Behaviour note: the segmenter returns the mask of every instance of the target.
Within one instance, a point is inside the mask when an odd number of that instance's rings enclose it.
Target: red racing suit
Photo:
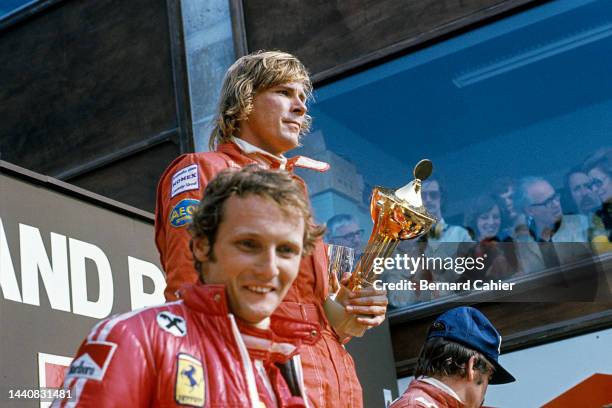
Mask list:
[[[423,381],[417,379],[412,381],[403,395],[397,400],[391,404],[390,408],[465,408],[464,404],[443,390],[435,386]]]
[[[240,168],[254,163],[268,168],[282,168],[283,163],[260,153],[245,154],[235,143],[227,143],[219,146],[215,152],[185,154],[174,160],[162,175],[157,191],[155,230],[157,247],[160,253],[161,264],[166,273],[167,284],[166,299],[175,299],[177,289],[185,282],[195,282],[198,278],[193,265],[193,259],[189,246],[190,236],[185,226],[191,221],[190,214],[197,205],[209,181],[222,170],[232,167]],[[353,359],[344,348],[325,317],[323,303],[328,293],[327,260],[323,243],[319,241],[310,255],[303,258],[298,276],[285,298],[275,313],[296,319],[302,319],[316,324],[321,340],[313,345],[302,347],[301,355],[308,397],[313,407],[348,408],[358,408],[362,406],[362,390],[356,375]],[[297,166],[323,171],[327,170],[328,165],[305,157],[298,156],[289,159],[284,166],[290,172]],[[303,181],[295,176],[303,185]]]
[[[315,325],[306,322],[273,316],[269,330],[257,329],[239,322],[228,311],[224,286],[198,284],[186,286],[181,300],[112,317],[97,324],[81,345],[64,379],[64,388],[72,390],[70,398],[53,402],[53,408],[66,407],[173,407],[177,406],[254,408],[269,407],[307,407],[299,362],[298,345],[304,342],[311,343],[317,339],[311,335]],[[283,376],[278,364],[292,365],[293,392]]]

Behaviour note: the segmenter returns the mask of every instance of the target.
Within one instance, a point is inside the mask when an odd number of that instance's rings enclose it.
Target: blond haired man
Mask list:
[[[186,227],[191,221],[191,213],[201,197],[204,188],[217,173],[226,168],[256,164],[265,168],[292,170],[297,167],[326,172],[329,166],[325,163],[299,156],[286,159],[284,153],[299,146],[300,137],[308,130],[310,122],[306,103],[313,91],[307,70],[295,56],[286,53],[273,51],[255,53],[242,57],[231,66],[226,74],[221,93],[216,123],[210,139],[211,152],[188,154],[177,158],[163,174],[158,187],[155,225],[156,242],[167,277],[166,298],[172,300],[181,296],[180,288],[183,283],[198,280],[193,270]],[[329,325],[322,305],[328,293],[327,264],[323,243],[319,239],[310,255],[302,260],[299,275],[276,313],[284,316],[308,320],[319,327],[311,333],[316,342],[301,351],[306,386],[310,403],[313,407],[362,407],[362,390],[356,375],[353,360],[341,344],[349,339],[344,333],[338,333]],[[366,327],[375,327],[383,322],[387,304],[385,293],[368,288],[352,297],[347,306],[347,312],[360,315],[358,321]]]

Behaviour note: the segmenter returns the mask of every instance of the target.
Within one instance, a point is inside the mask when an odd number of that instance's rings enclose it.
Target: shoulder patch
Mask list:
[[[182,227],[192,222],[193,214],[197,208],[200,202],[199,200],[191,199],[184,199],[175,205],[170,214],[169,220],[170,224],[174,227]]]
[[[186,323],[183,317],[175,315],[167,311],[163,311],[157,314],[156,319],[159,326],[165,331],[173,335],[178,337],[182,337],[187,334],[187,330]]]
[[[177,356],[177,367],[175,389],[175,401],[179,404],[199,407],[203,407],[205,403],[205,395],[206,390],[203,366],[201,361],[194,357],[185,353],[179,353]]]
[[[115,351],[117,347],[116,343],[101,341],[87,341],[82,347],[79,353],[72,362],[68,370],[66,378],[83,378],[97,380],[102,380]]]
[[[174,173],[172,177],[171,192],[171,198],[182,192],[198,189],[199,187],[199,180],[198,165],[194,164],[183,168]]]
[[[321,172],[326,172],[331,167],[328,163],[312,159],[308,157],[302,156],[298,156],[294,166],[306,168],[314,170]]]
[[[415,402],[420,403],[422,407],[427,408],[439,408],[438,405],[433,402],[428,400],[423,397],[417,397],[415,400]]]

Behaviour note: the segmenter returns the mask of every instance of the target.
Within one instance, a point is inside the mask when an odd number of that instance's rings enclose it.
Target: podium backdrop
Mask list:
[[[0,301],[0,407],[41,407],[40,400],[9,399],[9,391],[26,390],[57,386],[62,371],[91,327],[99,320],[113,314],[163,302],[164,276],[158,265],[158,257],[153,238],[152,215],[0,161],[0,284],[2,295]]]

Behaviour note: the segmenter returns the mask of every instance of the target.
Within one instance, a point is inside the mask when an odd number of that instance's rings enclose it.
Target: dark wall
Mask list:
[[[293,0],[243,0],[241,5],[244,14],[247,51],[262,49],[280,49],[295,53],[315,75],[315,79],[322,79],[430,39],[529,2],[525,0],[345,0],[340,1],[316,0],[309,1]]]
[[[20,22],[4,26],[0,34],[0,50],[2,73],[0,80],[0,148],[1,158],[32,170],[56,177],[147,210],[153,210],[155,183],[167,163],[178,154],[180,141],[185,138],[179,114],[175,78],[169,22],[175,16],[170,16],[166,0],[95,0],[86,2],[66,0],[60,1]],[[136,191],[130,194],[125,189],[134,187]]]
[[[50,175],[149,211],[153,211],[155,183],[166,164],[180,153],[193,150],[192,127],[187,87],[183,34],[179,0],[91,0],[87,2],[72,0],[43,0],[0,22],[0,158],[38,172]],[[324,79],[458,28],[534,0],[431,0],[406,2],[401,0],[299,1],[230,0],[237,10],[243,10],[248,49],[279,48],[296,53],[319,79]]]

